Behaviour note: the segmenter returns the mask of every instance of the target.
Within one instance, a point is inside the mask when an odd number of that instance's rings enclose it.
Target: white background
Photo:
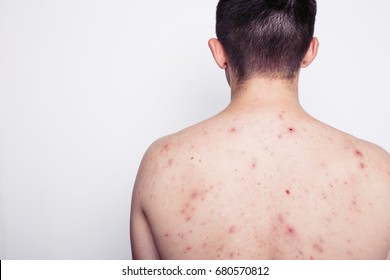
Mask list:
[[[149,1],[115,0],[0,0],[0,259],[126,259],[131,257],[128,226],[132,187],[142,155],[153,140],[202,120],[222,110],[229,102],[229,89],[224,79],[224,73],[215,66],[207,46],[207,40],[214,35],[216,0],[185,1],[181,0]],[[318,0],[318,12],[316,33],[321,43],[319,56],[310,68],[303,71],[301,81],[301,101],[306,110],[317,118],[337,128],[377,144],[390,151],[390,86],[389,81],[390,49],[389,18],[390,2],[381,0],[359,1]]]

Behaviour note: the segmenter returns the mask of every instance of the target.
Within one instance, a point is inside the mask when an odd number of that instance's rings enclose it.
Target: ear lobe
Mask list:
[[[222,69],[226,69],[228,66],[227,58],[222,44],[218,39],[213,38],[208,41],[208,45],[210,49],[215,61],[220,68]]]
[[[301,64],[301,67],[304,68],[308,67],[313,61],[316,57],[318,52],[319,46],[320,45],[318,39],[315,37],[313,37],[308,50]]]

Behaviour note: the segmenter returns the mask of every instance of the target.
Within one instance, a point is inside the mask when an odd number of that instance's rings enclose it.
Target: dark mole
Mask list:
[[[290,195],[291,191],[290,193],[290,190],[287,189],[285,192],[286,192],[286,194]]]
[[[291,133],[295,132],[295,129],[291,127],[287,130]]]
[[[193,158],[195,157],[191,157],[191,160],[195,159]]]
[[[169,237],[169,234],[166,234],[163,236],[168,237]]]

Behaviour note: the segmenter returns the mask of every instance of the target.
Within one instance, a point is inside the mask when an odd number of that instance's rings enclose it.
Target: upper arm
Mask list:
[[[133,259],[144,259],[153,260],[160,259],[156,248],[151,229],[146,217],[143,212],[142,208],[140,204],[139,197],[134,190],[133,194],[130,223],[130,232],[132,252]]]
[[[151,167],[153,162],[149,151],[145,155],[138,172],[133,191],[131,208],[130,227],[130,235],[133,259],[160,259],[155,243],[150,223],[146,215],[145,214],[143,202],[145,195],[148,189],[153,172]]]

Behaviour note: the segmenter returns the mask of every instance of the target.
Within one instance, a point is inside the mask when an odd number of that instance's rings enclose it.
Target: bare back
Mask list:
[[[204,122],[171,136],[166,137],[153,144],[144,158],[137,180],[134,192],[131,224],[133,252],[135,258],[190,259],[386,259],[390,249],[390,157],[384,150],[336,130],[306,115],[277,110],[265,110],[260,113],[246,113],[224,112]]]

